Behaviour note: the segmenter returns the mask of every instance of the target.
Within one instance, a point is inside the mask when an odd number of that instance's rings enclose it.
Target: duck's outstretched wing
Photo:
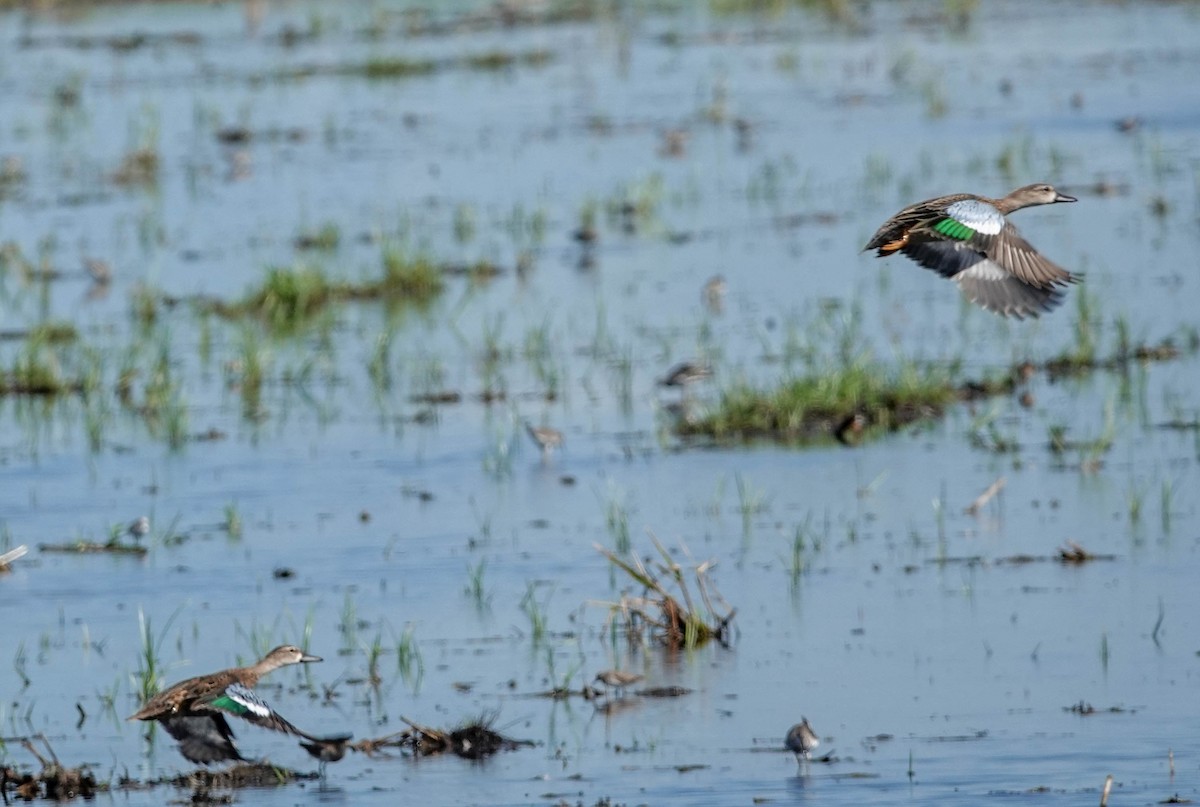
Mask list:
[[[307,738],[307,733],[296,727],[277,713],[259,696],[252,690],[241,684],[236,683],[228,685],[221,694],[206,703],[206,710],[234,715],[258,726],[272,730]]]
[[[914,238],[905,248],[905,253],[919,264],[955,281],[970,301],[994,313],[1022,318],[1048,312],[1060,305],[1064,298],[1062,287],[1078,278],[1041,259],[1049,267],[1062,274],[1062,278],[1039,284],[1027,283],[1003,265],[968,244],[960,242]]]

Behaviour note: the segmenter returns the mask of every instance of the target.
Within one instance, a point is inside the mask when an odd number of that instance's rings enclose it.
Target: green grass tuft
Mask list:
[[[677,425],[683,435],[705,435],[720,439],[764,437],[792,442],[810,442],[828,439],[836,435],[840,424],[847,419],[862,415],[871,429],[893,430],[917,420],[937,416],[947,406],[960,398],[961,393],[946,369],[908,363],[893,372],[871,361],[855,361],[847,366],[822,373],[813,372],[784,382],[774,389],[763,390],[742,384],[726,390],[716,408],[709,413]]]

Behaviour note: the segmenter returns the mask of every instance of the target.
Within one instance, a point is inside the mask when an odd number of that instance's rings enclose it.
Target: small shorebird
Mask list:
[[[112,281],[112,270],[109,264],[103,260],[92,258],[83,258],[84,270],[96,286],[108,286]]]
[[[811,727],[806,718],[802,717],[802,721],[789,729],[785,739],[785,747],[794,753],[798,764],[811,757],[811,753],[821,742]]]
[[[562,431],[546,426],[535,426],[526,421],[525,427],[532,440],[538,445],[544,458],[548,457],[554,449],[562,446],[564,442]]]
[[[325,779],[325,771],[327,763],[340,761],[351,747],[348,743],[354,735],[347,733],[322,737],[316,737],[310,736],[299,744],[311,755],[318,760],[321,778]]]
[[[1063,301],[1063,287],[1080,280],[1080,274],[1073,274],[1046,259],[1019,234],[1006,215],[1026,207],[1078,201],[1045,183],[1022,186],[999,200],[971,194],[957,194],[926,200],[902,209],[882,225],[863,250],[877,250],[877,257],[886,257],[900,251],[919,264],[955,281],[969,301],[995,313],[1020,319],[1050,311]]]
[[[143,515],[136,519],[127,526],[126,533],[132,537],[138,542],[150,532],[151,525],[148,517]]]
[[[713,313],[721,313],[728,284],[722,275],[718,274],[709,278],[705,283],[702,290],[702,300],[705,306]]]
[[[307,738],[311,736],[284,720],[252,690],[261,677],[282,666],[322,661],[320,657],[308,654],[291,645],[284,645],[274,649],[258,662],[248,667],[232,668],[183,680],[156,695],[127,719],[160,722],[171,736],[178,741],[180,753],[189,761],[200,764],[243,759],[233,743],[234,735],[226,720],[227,715],[235,716],[265,728]]]
[[[643,675],[635,673],[613,669],[603,671],[597,674],[594,680],[603,683],[606,688],[611,688],[619,693],[623,694],[626,687],[643,679]]]
[[[713,371],[709,365],[695,362],[686,361],[673,366],[659,382],[661,386],[686,388],[693,383],[712,377]]]

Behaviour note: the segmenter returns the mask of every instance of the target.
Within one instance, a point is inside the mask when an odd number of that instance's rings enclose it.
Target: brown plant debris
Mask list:
[[[510,739],[492,729],[495,715],[486,715],[480,718],[471,720],[456,729],[445,731],[421,725],[401,715],[401,719],[413,728],[405,733],[404,744],[416,756],[429,756],[449,752],[466,759],[478,760],[491,756],[501,751],[534,746],[532,741]]]
[[[266,763],[243,763],[221,770],[199,769],[173,777],[169,782],[178,787],[192,789],[194,802],[199,794],[203,794],[202,800],[212,799],[208,792],[214,789],[237,789],[253,787],[275,787],[297,781],[315,779],[316,775],[298,772]]]
[[[147,547],[123,542],[119,536],[104,543],[82,540],[59,544],[39,544],[38,549],[43,552],[85,554],[102,553],[140,557],[145,556],[148,552]]]
[[[1064,711],[1082,716],[1089,716],[1102,713],[1111,714],[1121,714],[1133,711],[1122,707],[1112,707],[1097,709],[1084,700],[1080,700],[1079,702],[1066,707],[1062,707]]]
[[[0,767],[0,794],[5,804],[9,803],[10,792],[22,800],[29,801],[40,798],[62,802],[79,797],[90,800],[100,791],[107,790],[107,785],[97,783],[93,774],[84,767],[71,768],[62,766],[44,734],[39,734],[31,737],[0,738],[0,743],[19,743],[36,758],[42,769],[36,774],[21,771],[11,766]],[[34,739],[40,740],[49,755],[49,760],[41,754],[33,744]]]
[[[651,687],[636,690],[633,694],[646,698],[668,698],[681,697],[691,693],[693,690],[684,687],[676,686],[666,686],[664,687]]]
[[[990,485],[966,508],[964,512],[970,515],[975,515],[993,498],[1003,489],[1006,483],[1006,478],[1001,476]]]
[[[0,573],[5,573],[11,571],[11,564],[25,555],[28,551],[27,547],[22,544],[0,555]]]
[[[1068,541],[1066,545],[1058,550],[1056,558],[1059,562],[1068,565],[1077,565],[1096,560],[1114,560],[1116,555],[1100,555],[1091,553],[1079,544],[1073,541]]]
[[[670,648],[698,647],[714,639],[724,646],[732,644],[732,622],[737,610],[723,600],[709,581],[707,573],[715,565],[713,560],[696,565],[692,570],[703,610],[694,601],[682,568],[652,534],[651,538],[662,560],[653,563],[653,571],[636,555],[627,560],[598,544],[594,547],[615,566],[644,588],[641,596],[623,595],[618,603],[605,603],[609,609],[609,624],[617,619],[631,641],[640,641],[646,630],[658,642]],[[664,579],[671,581],[677,588],[683,603],[668,591]]]

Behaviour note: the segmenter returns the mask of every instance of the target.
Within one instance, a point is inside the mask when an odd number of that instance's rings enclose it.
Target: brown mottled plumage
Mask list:
[[[234,735],[224,716],[232,714],[264,728],[304,737],[309,736],[276,713],[251,691],[261,677],[282,666],[320,661],[320,657],[308,654],[291,644],[276,648],[255,664],[246,667],[232,668],[184,680],[155,695],[127,719],[160,722],[171,736],[178,741],[181,753],[191,761],[203,764],[219,761],[242,759],[233,743]]]
[[[613,669],[599,672],[594,679],[615,690],[621,693],[628,686],[642,680],[644,676],[640,674]]]
[[[956,194],[927,200],[904,208],[883,224],[865,247],[882,258],[900,251],[921,265],[957,282],[968,299],[986,309],[1002,315],[1022,318],[1050,311],[1063,301],[1062,288],[1082,278],[1047,260],[1023,238],[1007,218],[1007,214],[1026,207],[1076,201],[1047,184],[1039,183],[1016,189],[1000,200],[971,194]]]

